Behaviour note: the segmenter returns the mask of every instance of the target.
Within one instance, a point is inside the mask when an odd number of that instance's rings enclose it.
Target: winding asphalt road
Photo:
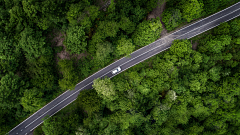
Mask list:
[[[131,54],[131,58],[123,58],[111,64],[92,75],[76,85],[75,90],[71,91],[68,90],[64,93],[46,105],[24,121],[17,126],[9,132],[9,135],[26,135],[34,129],[44,121],[40,120],[47,115],[52,116],[66,106],[76,100],[77,97],[80,91],[86,89],[92,89],[93,80],[97,78],[107,76],[111,78],[118,74],[112,75],[111,70],[119,66],[120,66],[122,70],[120,73],[137,64],[163,51],[170,48],[171,44],[174,39],[189,39],[204,32],[217,26],[222,22],[226,22],[239,16],[240,16],[240,2],[239,2],[219,12],[190,25],[179,30],[144,47],[137,50]]]

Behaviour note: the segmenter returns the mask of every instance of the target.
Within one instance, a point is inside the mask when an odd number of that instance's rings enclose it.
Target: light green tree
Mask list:
[[[36,88],[35,86],[34,88],[30,89],[26,89],[24,92],[24,94],[22,98],[21,97],[21,102],[20,102],[26,112],[31,112],[31,113],[35,112],[45,105],[46,103],[46,102],[43,98],[44,94],[41,90]]]
[[[163,30],[162,25],[159,18],[155,18],[157,19],[152,19],[151,21],[147,21],[145,20],[137,26],[137,27],[132,36],[133,42],[135,46],[139,46],[142,47],[149,44],[153,42],[160,37],[160,34],[162,30]]]
[[[59,86],[60,86],[62,90],[68,90],[68,89],[72,90],[74,89],[76,84],[77,84],[79,80],[78,81],[79,77],[77,73],[76,73],[74,65],[73,60],[68,60],[64,59],[66,60],[61,60],[58,62],[59,68],[60,66],[60,71],[63,75],[63,78],[59,80]]]
[[[106,77],[103,79],[98,78],[93,81],[93,85],[92,86],[96,91],[99,95],[101,97],[105,100],[112,101],[116,99],[117,97],[118,99],[118,96],[115,90],[115,86],[114,83],[108,78]]]
[[[86,49],[87,43],[86,38],[88,38],[88,36],[85,36],[84,28],[86,27],[80,26],[72,26],[74,27],[70,27],[67,31],[66,34],[67,34],[65,43],[67,48],[67,50],[69,50],[71,54],[75,54],[73,53],[79,54],[85,51]]]
[[[189,40],[174,40],[170,48],[171,55],[172,54],[174,54],[178,56],[179,57],[183,57],[190,54],[192,51],[192,46]]]
[[[47,116],[42,120],[44,120],[43,124],[42,129],[44,132],[44,134],[53,135],[58,135],[62,133],[61,122],[57,120],[57,116],[49,117],[51,116]]]
[[[127,55],[125,56],[130,57],[130,54],[134,51],[135,47],[132,42],[132,39],[121,38],[121,39],[117,41],[117,51],[118,55],[122,56],[120,55]]]
[[[182,17],[188,21],[186,22],[189,22],[194,19],[201,17],[202,11],[203,13],[203,6],[205,5],[197,0],[181,0],[180,4],[179,2],[180,7],[179,8],[181,9],[182,13]]]

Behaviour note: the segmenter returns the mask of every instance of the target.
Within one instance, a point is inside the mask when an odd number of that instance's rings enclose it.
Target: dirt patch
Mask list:
[[[151,20],[149,19],[159,17],[160,19],[160,21],[162,24],[163,29],[161,33],[160,34],[161,37],[159,39],[164,37],[170,34],[168,33],[167,32],[167,31],[163,22],[162,23],[162,19],[161,15],[166,8],[166,1],[160,2],[160,0],[159,0],[157,4],[158,6],[155,8],[148,14],[147,19],[147,20]]]
[[[193,43],[192,44],[192,40],[191,39],[192,48],[193,50],[197,50],[197,47],[199,43],[197,42],[199,41],[197,41]]]
[[[18,75],[16,76],[22,77],[22,76],[20,71],[16,71],[18,72],[14,75]]]
[[[100,9],[104,11],[106,11],[107,5],[107,3],[111,0],[96,0],[96,3],[94,5],[101,7]]]
[[[52,39],[50,40],[52,45],[50,46],[53,48],[57,46],[62,46],[63,48],[64,49],[60,52],[56,54],[56,59],[55,59],[58,64],[58,61],[61,59],[66,59],[71,60],[69,59],[76,58],[78,60],[88,55],[85,51],[85,53],[77,54],[72,54],[72,55],[66,50],[66,46],[63,43],[64,39],[65,41],[66,33],[64,33],[55,29],[54,29],[51,34],[53,35],[50,36],[49,34],[49,39]]]

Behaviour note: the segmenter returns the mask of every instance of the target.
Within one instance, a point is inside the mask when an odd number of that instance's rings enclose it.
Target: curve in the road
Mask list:
[[[9,134],[17,134],[15,133],[23,134],[27,133],[31,131],[43,122],[41,119],[45,116],[42,114],[50,114],[51,117],[53,115],[69,104],[76,100],[79,91],[83,90],[83,88],[88,89],[92,89],[91,85],[93,80],[97,78],[107,76],[111,78],[118,74],[139,63],[165,50],[170,48],[171,42],[175,39],[188,39],[204,32],[217,26],[222,22],[228,21],[240,15],[240,2],[239,2],[221,11],[199,21],[175,32],[150,44],[150,45],[146,46],[135,51],[131,54],[131,58],[123,58],[111,64],[90,76],[82,81],[76,85],[75,90],[71,91],[67,91],[62,94],[51,102],[39,110],[27,119],[21,123],[9,132]],[[114,75],[111,74],[111,70],[119,65],[122,67],[122,71]],[[24,128],[24,132],[22,132],[23,130]]]

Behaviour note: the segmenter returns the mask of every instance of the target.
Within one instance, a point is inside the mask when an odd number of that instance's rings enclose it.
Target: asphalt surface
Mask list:
[[[137,50],[131,54],[131,58],[123,58],[109,65],[76,85],[75,90],[71,91],[67,91],[52,101],[32,115],[9,132],[9,135],[24,135],[30,132],[43,122],[42,119],[47,115],[52,116],[66,106],[76,100],[77,97],[80,91],[86,89],[92,89],[93,80],[102,77],[107,76],[111,78],[117,75],[117,74],[112,75],[111,71],[116,67],[120,66],[122,70],[119,72],[120,73],[137,64],[163,51],[170,48],[171,44],[174,39],[189,39],[204,32],[217,26],[222,22],[225,22],[240,16],[240,1],[232,6],[217,13],[201,20],[195,23],[181,29],[144,47]]]

